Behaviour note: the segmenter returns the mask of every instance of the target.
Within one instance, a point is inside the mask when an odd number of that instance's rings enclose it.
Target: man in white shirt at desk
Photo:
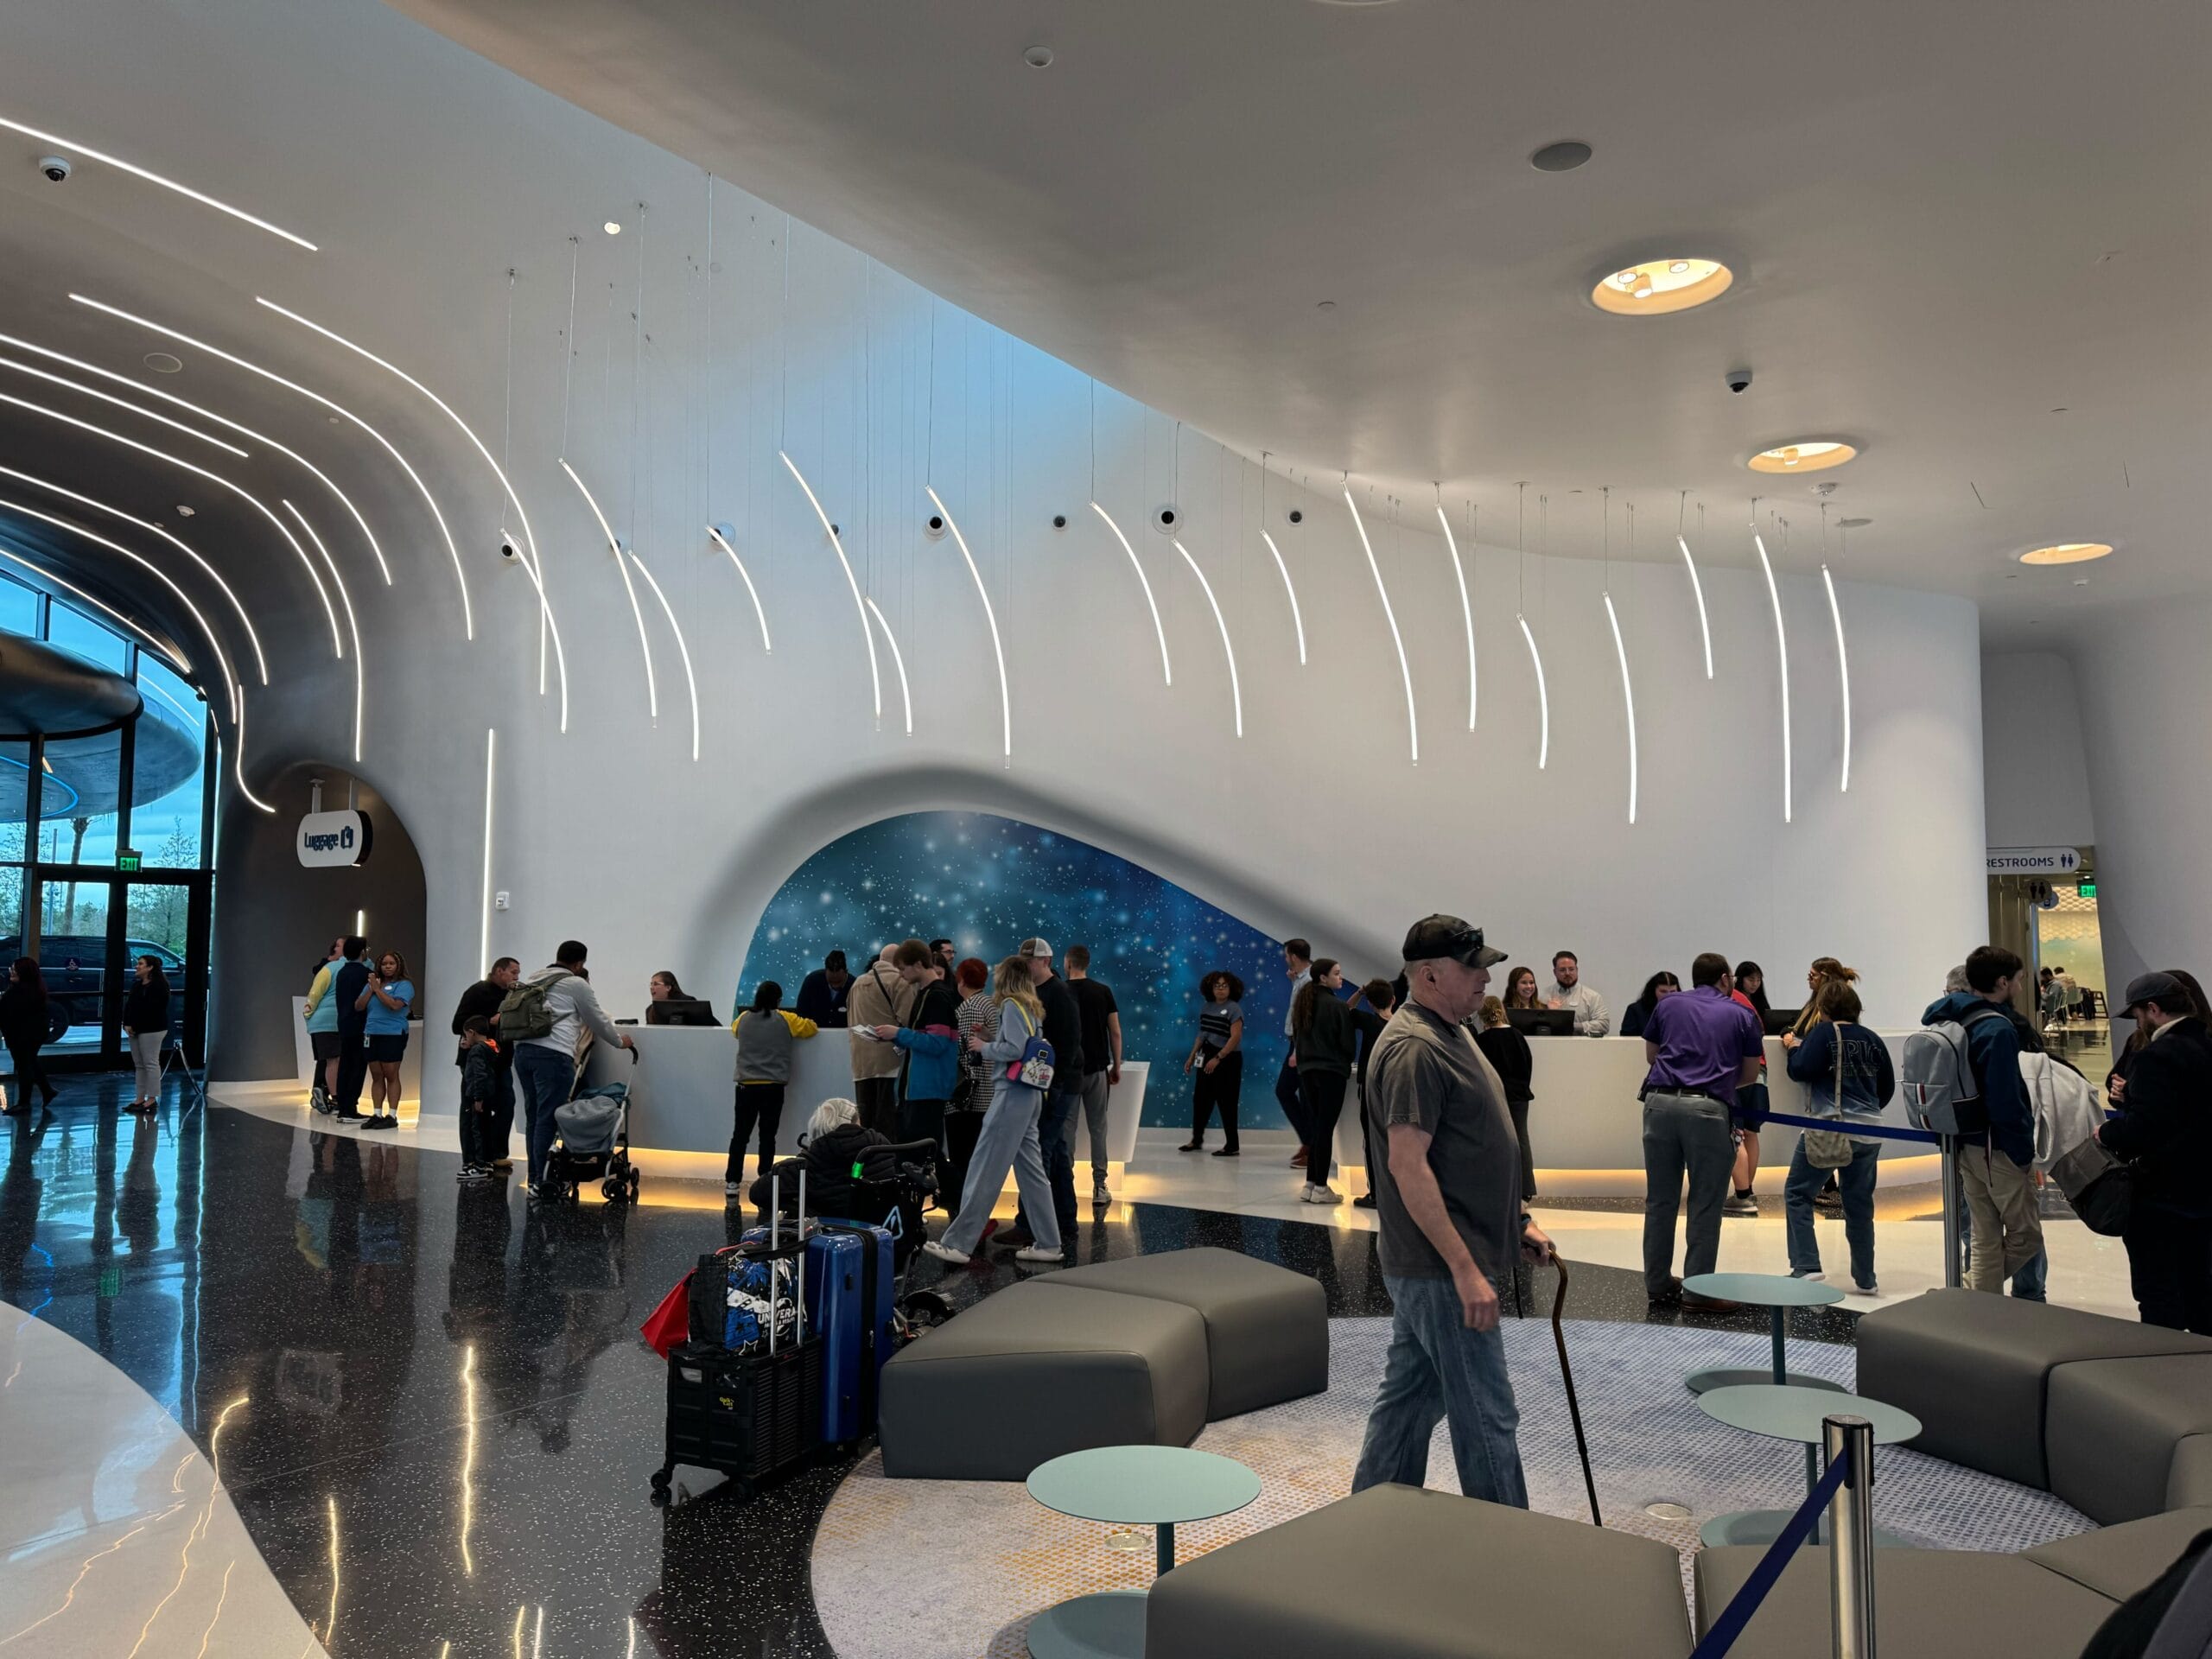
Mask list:
[[[1604,1038],[1611,1032],[1611,1015],[1604,999],[1595,988],[1580,982],[1579,960],[1573,951],[1562,950],[1555,953],[1553,962],[1555,982],[1548,996],[1548,1007],[1573,1011],[1577,1035]]]

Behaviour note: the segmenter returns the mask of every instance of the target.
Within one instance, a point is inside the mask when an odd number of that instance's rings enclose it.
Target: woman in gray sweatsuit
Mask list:
[[[1034,1233],[1034,1243],[1017,1251],[1017,1260],[1059,1262],[1063,1253],[1038,1130],[1044,1091],[1012,1080],[1007,1071],[1042,1029],[1043,1014],[1025,958],[1012,956],[998,964],[992,996],[998,1011],[998,1036],[988,1043],[972,1036],[969,1045],[986,1062],[994,1090],[971,1159],[959,1211],[941,1239],[925,1245],[930,1255],[957,1264],[968,1262],[1011,1170]]]

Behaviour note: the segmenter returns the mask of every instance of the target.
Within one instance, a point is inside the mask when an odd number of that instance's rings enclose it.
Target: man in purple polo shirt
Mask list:
[[[1737,1305],[1687,1292],[1670,1271],[1676,1217],[1687,1170],[1688,1187],[1684,1276],[1712,1273],[1716,1268],[1722,1215],[1734,1160],[1730,1120],[1738,1086],[1755,1081],[1764,1046],[1759,1020],[1733,999],[1728,958],[1709,951],[1694,959],[1690,993],[1662,998],[1654,1006],[1643,1033],[1649,1071],[1643,1093],[1643,1131],[1647,1183],[1643,1249],[1648,1298],[1654,1305],[1680,1301],[1689,1309],[1709,1312],[1731,1311]]]

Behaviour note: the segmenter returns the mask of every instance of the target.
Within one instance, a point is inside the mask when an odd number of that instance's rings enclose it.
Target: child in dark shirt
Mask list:
[[[491,1119],[500,1087],[498,1050],[493,1039],[491,1020],[480,1014],[465,1020],[461,1030],[462,1054],[461,1107],[459,1125],[463,1166],[456,1179],[464,1183],[485,1183],[496,1178],[487,1145]]]

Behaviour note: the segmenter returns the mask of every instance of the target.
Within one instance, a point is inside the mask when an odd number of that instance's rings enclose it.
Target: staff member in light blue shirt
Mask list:
[[[404,957],[396,951],[383,952],[355,1006],[366,1013],[365,1028],[373,1116],[362,1126],[365,1129],[396,1129],[401,1090],[400,1070],[408,1039],[408,1024],[416,995]]]

